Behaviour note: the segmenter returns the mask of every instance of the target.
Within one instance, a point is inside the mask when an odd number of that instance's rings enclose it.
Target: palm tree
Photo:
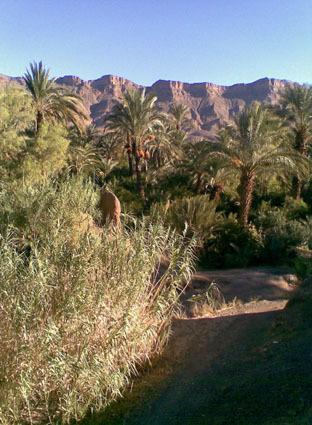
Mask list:
[[[165,125],[156,127],[154,131],[152,136],[148,138],[145,144],[145,148],[149,155],[153,164],[155,169],[158,170],[162,167],[167,166],[174,165],[177,161],[182,159],[183,152],[182,151],[182,144],[181,140],[177,140],[176,130],[171,127],[168,123],[163,123]]]
[[[23,78],[27,89],[31,96],[36,115],[36,122],[35,133],[38,134],[44,120],[64,122],[70,122],[78,128],[82,127],[83,123],[87,118],[87,114],[82,102],[82,99],[77,95],[69,92],[55,83],[55,79],[49,77],[50,71],[44,67],[41,61],[37,63],[30,64],[30,70],[27,69]]]
[[[183,130],[187,131],[191,125],[191,121],[188,117],[189,113],[189,109],[186,105],[180,104],[172,104],[169,111],[171,115],[172,121],[177,131]]]
[[[238,191],[240,202],[239,220],[243,226],[247,226],[251,207],[252,199],[257,178],[264,174],[273,174],[279,172],[292,172],[294,173],[303,168],[305,164],[301,156],[288,146],[285,131],[280,120],[275,117],[264,107],[258,103],[254,103],[249,107],[247,107],[236,116],[234,126],[229,127],[221,132],[219,136],[220,141],[216,147],[216,151],[207,155],[211,157],[218,157],[224,159],[224,166],[232,170],[239,179]]]
[[[198,194],[202,193],[203,185],[206,178],[209,172],[209,166],[208,162],[207,155],[209,151],[209,142],[205,141],[199,141],[197,142],[189,142],[184,145],[184,159],[181,164],[182,169],[184,169],[188,174],[192,176],[192,181],[194,184],[196,193]]]
[[[97,146],[100,142],[102,135],[103,137],[103,132],[97,127],[93,124],[90,124],[85,126],[85,127],[80,129],[76,127],[77,126],[71,128],[69,132],[69,139],[71,140],[71,144],[75,146],[85,146],[91,144],[89,145]]]
[[[137,181],[137,189],[143,199],[145,197],[144,190],[144,186],[142,180],[142,171],[141,166],[144,155],[144,145],[148,139],[153,133],[157,127],[161,127],[163,124],[164,115],[157,110],[156,105],[157,96],[150,94],[146,95],[145,90],[130,90],[124,94],[122,101],[117,103],[114,107],[111,114],[106,119],[108,129],[115,131],[118,135],[122,134],[124,136],[130,159],[134,158],[136,179]]]
[[[312,88],[296,85],[292,86],[288,86],[281,95],[279,114],[283,116],[289,124],[294,136],[294,147],[299,153],[306,157],[308,156],[308,149],[312,141]],[[294,192],[297,199],[300,199],[303,184],[299,176],[296,175],[294,183]]]
[[[184,157],[180,165],[185,172],[192,177],[192,183],[197,194],[209,193],[211,200],[219,201],[222,193],[224,189],[231,190],[232,183],[230,170],[227,170],[223,165],[221,158],[214,158],[209,155],[212,151],[214,147],[214,143],[204,140],[201,141],[190,141],[184,145]]]

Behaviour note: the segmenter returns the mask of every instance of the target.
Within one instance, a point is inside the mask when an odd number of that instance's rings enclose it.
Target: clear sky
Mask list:
[[[75,74],[84,79],[94,79],[106,74],[116,74],[148,86],[159,78],[192,82],[207,81],[222,84],[230,84],[238,82],[249,82],[266,76],[312,83],[312,0],[0,0],[0,73],[16,76],[22,74],[30,61],[42,59],[55,75]]]

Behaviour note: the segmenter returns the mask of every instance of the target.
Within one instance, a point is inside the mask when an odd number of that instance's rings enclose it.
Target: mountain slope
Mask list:
[[[230,86],[223,86],[210,83],[186,83],[174,81],[159,80],[152,85],[146,88],[147,92],[152,92],[157,95],[159,108],[168,112],[171,103],[182,103],[188,106],[190,110],[190,117],[193,122],[192,135],[200,137],[213,136],[220,126],[230,123],[234,114],[253,101],[259,101],[274,104],[278,98],[278,94],[289,82],[282,80],[264,78],[248,84],[241,83]],[[110,75],[105,75],[97,79],[85,81],[76,76],[66,76],[56,79],[57,83],[68,86],[82,96],[86,106],[90,111],[91,116],[97,126],[102,126],[105,117],[111,110],[116,101],[121,99],[123,91],[133,88],[142,88],[144,87],[122,77]],[[0,85],[13,80],[21,84],[21,77],[14,78],[0,75]]]

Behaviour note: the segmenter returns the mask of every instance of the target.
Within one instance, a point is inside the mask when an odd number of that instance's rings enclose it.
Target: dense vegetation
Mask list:
[[[244,266],[255,263],[282,263],[296,260],[297,251],[312,248],[311,196],[312,186],[309,173],[312,126],[312,92],[310,88],[293,85],[281,94],[281,103],[275,106],[251,104],[235,116],[231,126],[221,129],[217,140],[190,140],[188,134],[191,124],[189,111],[184,105],[173,105],[169,113],[159,112],[154,95],[136,91],[125,93],[122,101],[115,106],[101,128],[94,128],[78,95],[56,85],[41,63],[32,65],[25,75],[25,88],[13,84],[0,88],[0,330],[2,343],[0,349],[0,420],[3,424],[42,421],[53,423],[82,417],[88,410],[103,407],[121,392],[138,365],[162,348],[167,336],[171,318],[178,307],[179,293],[187,281],[193,264],[194,250],[202,263],[210,267]],[[99,226],[98,191],[105,184],[120,198],[123,214],[120,229]]]

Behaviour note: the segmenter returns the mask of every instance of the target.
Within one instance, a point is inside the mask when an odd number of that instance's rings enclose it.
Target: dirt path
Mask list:
[[[111,413],[107,418],[91,423],[141,425],[232,424],[230,417],[226,422],[218,422],[218,419],[205,421],[207,406],[213,406],[216,400],[228,392],[229,376],[237,375],[237,383],[244,372],[244,364],[254,353],[255,347],[259,347],[262,336],[268,333],[279,311],[284,308],[292,288],[289,284],[291,277],[285,269],[269,268],[247,269],[197,273],[194,277],[192,284],[184,297],[184,301],[194,294],[202,292],[212,281],[216,281],[224,296],[227,303],[232,303],[232,307],[223,309],[214,315],[206,317],[185,317],[174,321],[172,335],[165,353],[149,376],[145,376],[149,390],[140,399],[136,407],[129,410],[126,403],[117,414]],[[153,385],[153,377],[165,363],[166,367],[165,375],[171,371],[159,387]],[[148,385],[149,378],[152,383]],[[160,375],[164,372],[160,370]]]

